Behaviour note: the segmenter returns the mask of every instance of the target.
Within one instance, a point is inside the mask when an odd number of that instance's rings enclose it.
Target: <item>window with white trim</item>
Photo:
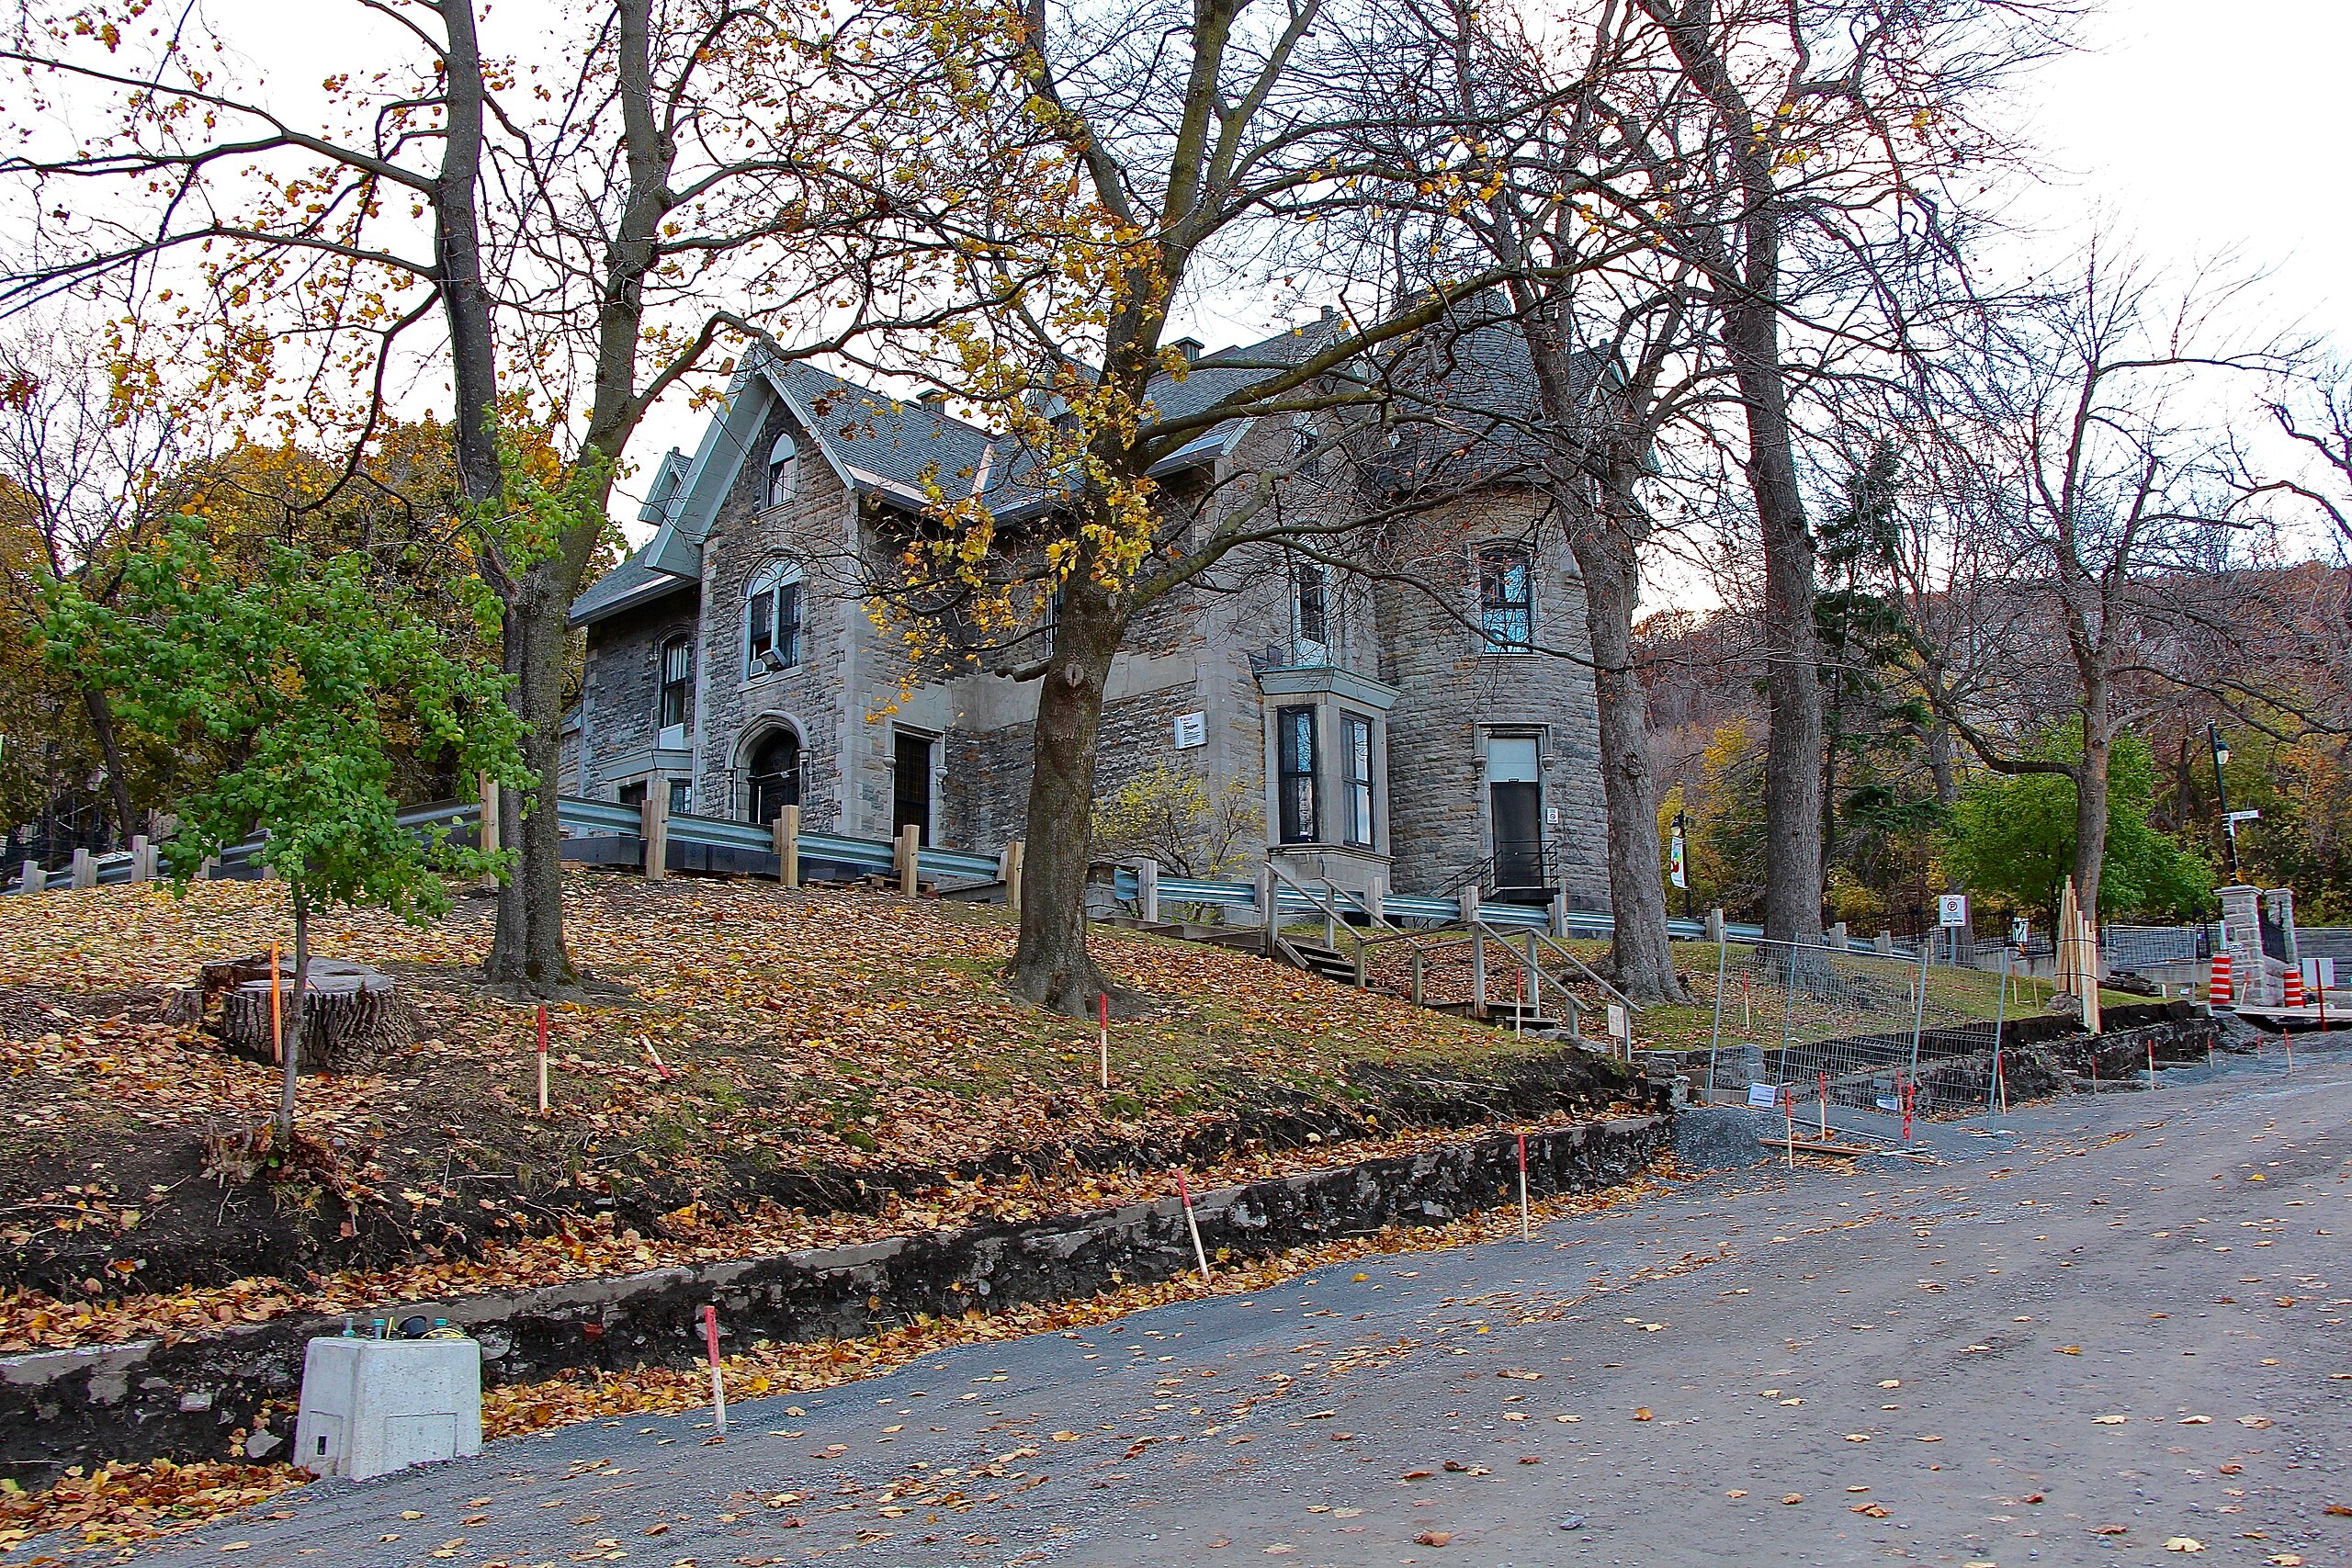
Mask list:
[[[1279,830],[1283,843],[1314,842],[1317,839],[1316,709],[1311,706],[1291,706],[1278,709],[1276,727],[1278,755]]]
[[[1346,842],[1356,847],[1374,848],[1376,841],[1374,808],[1373,721],[1360,715],[1342,713],[1342,765],[1346,774],[1348,818]]]
[[[802,572],[797,566],[779,559],[769,563],[753,575],[747,586],[745,665],[747,678],[793,667],[801,661],[802,604]]]
[[[692,643],[690,638],[680,635],[667,640],[661,649],[658,712],[658,726],[664,729],[683,727],[687,723],[688,697],[691,685]]]

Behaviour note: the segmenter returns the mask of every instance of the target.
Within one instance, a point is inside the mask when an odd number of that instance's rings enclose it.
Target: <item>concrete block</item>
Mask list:
[[[473,1339],[458,1337],[398,1340],[321,1337],[308,1341],[292,1461],[323,1476],[362,1480],[415,1464],[472,1455],[481,1450],[481,1348]]]

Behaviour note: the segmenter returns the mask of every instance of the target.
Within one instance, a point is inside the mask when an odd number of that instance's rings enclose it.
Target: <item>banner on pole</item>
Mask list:
[[[1687,889],[1686,851],[1683,829],[1679,823],[1673,829],[1669,852],[1669,879],[1671,886],[1678,889]]]

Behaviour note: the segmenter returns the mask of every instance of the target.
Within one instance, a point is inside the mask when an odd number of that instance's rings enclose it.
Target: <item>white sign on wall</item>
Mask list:
[[[1939,926],[1945,928],[1965,928],[1969,925],[1968,902],[1966,894],[1945,894],[1939,896]]]
[[[1174,716],[1171,726],[1174,749],[1181,750],[1203,747],[1205,743],[1205,712],[1193,712]]]

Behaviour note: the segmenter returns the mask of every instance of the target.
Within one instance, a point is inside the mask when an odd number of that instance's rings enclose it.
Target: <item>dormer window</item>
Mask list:
[[[1317,449],[1320,446],[1321,438],[1310,415],[1302,412],[1295,416],[1293,425],[1292,465],[1294,473],[1300,478],[1318,478],[1322,470],[1322,456]]]
[[[767,468],[765,505],[772,508],[786,505],[797,498],[797,446],[794,433],[788,430],[779,435],[771,450]]]
[[[802,601],[802,572],[797,565],[780,560],[771,562],[752,576],[746,590],[746,678],[753,678],[791,668],[801,661]]]

